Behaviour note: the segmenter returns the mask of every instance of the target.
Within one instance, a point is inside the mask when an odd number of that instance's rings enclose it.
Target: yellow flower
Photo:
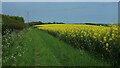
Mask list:
[[[109,38],[109,41],[113,40],[111,39],[113,38]]]
[[[83,35],[80,36],[83,37]]]
[[[106,43],[106,47],[110,46],[108,45],[110,44]]]
[[[114,38],[115,34],[112,34],[112,38]]]
[[[104,39],[105,43],[107,40],[105,36]]]
[[[106,39],[106,37],[103,38]]]
[[[97,35],[97,33],[94,33],[94,35]]]
[[[115,28],[115,30],[118,30],[118,28]]]
[[[105,49],[108,50],[108,48]]]

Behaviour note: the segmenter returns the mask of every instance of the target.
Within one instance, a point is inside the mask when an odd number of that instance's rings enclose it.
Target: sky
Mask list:
[[[120,0],[2,0],[2,2],[116,2],[120,1]]]
[[[118,5],[117,7],[118,3],[116,2],[90,2],[92,3],[88,2],[68,2],[70,3],[66,2],[3,2],[3,14],[14,16],[20,16],[24,17],[26,23],[27,21],[27,11],[29,11],[29,21],[35,21],[52,22],[56,22],[73,23],[82,23],[86,22],[85,23],[89,22],[90,24],[90,22],[94,23],[92,22],[99,23],[113,23],[113,22],[117,23],[118,16],[117,12],[118,14]]]

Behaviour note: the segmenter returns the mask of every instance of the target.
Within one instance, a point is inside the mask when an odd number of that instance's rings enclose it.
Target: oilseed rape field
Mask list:
[[[86,50],[90,52],[90,54],[93,53],[95,55],[99,55],[99,57],[104,58],[102,59],[107,60],[109,61],[114,65],[119,65],[120,61],[119,56],[120,58],[120,48],[119,41],[120,35],[119,30],[119,26],[111,24],[112,25],[106,26],[101,26],[103,25],[98,26],[94,25],[78,24],[46,24],[42,25],[35,25],[32,27],[37,27],[39,29],[49,33],[50,34],[69,44],[72,44],[70,45],[77,49],[82,49]]]

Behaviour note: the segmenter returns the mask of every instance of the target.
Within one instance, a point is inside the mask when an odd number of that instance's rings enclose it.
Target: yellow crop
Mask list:
[[[104,47],[104,49],[109,51],[110,49],[111,48],[107,48],[112,46],[116,44],[113,43],[117,43],[115,41],[117,37],[120,37],[119,33],[118,35],[118,30],[119,26],[116,26],[112,24],[112,25],[111,27],[103,26],[99,25],[101,26],[92,25],[78,24],[46,24],[44,25],[36,25],[33,27],[37,27],[37,28],[42,30],[46,30],[50,32],[56,33],[58,37],[61,37],[65,39],[66,38],[70,38],[68,39],[74,38],[79,40],[77,40],[79,44],[79,41],[84,40],[84,42],[80,42],[81,44],[83,43],[84,45],[82,46],[87,45],[89,45],[94,46],[92,45],[97,46],[95,45],[99,46],[102,46],[103,49]],[[114,41],[112,44],[109,42],[113,41],[114,39]],[[94,43],[96,42],[100,44],[98,44]],[[75,42],[76,44],[76,41]]]

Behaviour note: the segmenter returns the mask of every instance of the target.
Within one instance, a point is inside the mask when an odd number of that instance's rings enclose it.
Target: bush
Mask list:
[[[6,30],[10,30],[10,32],[14,30],[19,30],[24,28],[28,26],[25,22],[24,24],[24,21],[22,17],[14,16],[12,16],[2,15],[2,33],[3,35],[7,33],[5,33]]]

